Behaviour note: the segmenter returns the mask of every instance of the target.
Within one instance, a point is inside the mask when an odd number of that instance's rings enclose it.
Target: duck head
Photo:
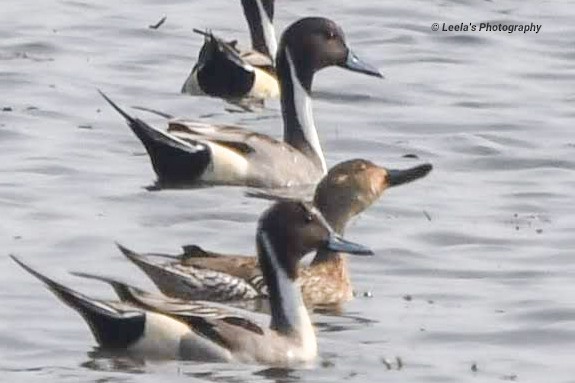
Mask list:
[[[310,17],[298,20],[287,28],[283,34],[278,50],[276,61],[276,68],[281,90],[281,100],[284,124],[284,141],[303,153],[314,162],[323,175],[327,172],[327,168],[314,121],[311,103],[311,90],[314,73],[324,68],[331,66],[337,66],[376,77],[382,77],[378,70],[358,58],[349,48],[346,43],[344,33],[336,23],[326,18]]]
[[[338,66],[353,71],[377,77],[383,77],[379,71],[371,65],[360,60],[347,45],[343,31],[336,23],[329,19],[318,17],[307,17],[299,20],[287,28],[282,36],[278,51],[278,72],[287,73],[287,67],[282,71],[279,65],[287,65],[290,60],[293,64],[298,78],[301,84],[309,93],[312,85],[313,73],[329,66]]]
[[[388,169],[377,165],[370,161],[361,158],[342,162],[331,168],[318,185],[314,197],[314,204],[322,213],[328,222],[338,233],[343,234],[345,226],[349,220],[369,207],[389,188],[411,182],[427,175],[432,169],[432,164],[424,164],[406,169]]]
[[[275,274],[279,271],[293,281],[297,278],[298,263],[304,255],[314,250],[321,249],[359,255],[372,255],[371,250],[361,245],[345,240],[331,228],[322,215],[312,204],[299,201],[282,201],[275,204],[264,213],[260,219],[258,227],[257,240],[259,261],[263,271]]]

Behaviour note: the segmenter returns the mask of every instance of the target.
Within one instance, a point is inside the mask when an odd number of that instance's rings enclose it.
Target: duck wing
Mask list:
[[[123,254],[145,272],[165,295],[185,299],[220,301],[251,300],[261,297],[260,292],[246,280],[221,271],[206,269],[201,269],[191,266],[183,266],[180,261],[158,262],[146,255],[139,254],[125,247],[118,245]]]
[[[250,188],[244,194],[249,197],[273,201],[284,201],[295,200],[312,201],[315,191],[315,185],[298,185],[287,188],[270,188],[260,189]]]
[[[168,132],[172,135],[186,141],[207,139],[211,141],[219,141],[223,143],[227,142],[232,143],[242,143],[253,147],[254,141],[263,141],[268,144],[277,145],[286,145],[283,141],[278,140],[267,135],[252,131],[246,129],[238,126],[215,124],[208,124],[186,119],[173,119],[169,121]]]
[[[14,256],[10,256],[14,261],[45,284],[55,295],[81,315],[89,326],[99,345],[107,349],[128,350],[162,358],[193,359],[211,361],[233,361],[230,351],[234,346],[217,329],[218,322],[227,327],[232,326],[257,337],[264,330],[245,318],[237,319],[203,319],[199,316],[186,315],[142,309],[129,302],[112,302],[91,298],[51,279],[33,269]],[[123,285],[122,290],[140,292],[141,290]],[[194,322],[188,318],[199,318]],[[120,283],[115,281],[116,289]]]
[[[252,50],[244,51],[240,52],[240,56],[244,61],[253,66],[260,68],[269,72],[275,75],[274,63],[271,57],[260,52]]]
[[[153,311],[179,320],[189,325],[199,332],[212,339],[218,323],[224,323],[231,326],[235,326],[255,334],[264,334],[264,329],[256,320],[258,319],[263,322],[265,316],[246,312],[242,310],[207,301],[184,300],[151,293],[114,278],[87,273],[77,272],[71,272],[76,276],[101,281],[110,284],[121,300],[131,305],[147,310]]]
[[[278,174],[290,174],[287,178],[295,180],[297,184],[311,184],[317,182],[323,174],[303,153],[283,141],[274,138],[267,135],[245,129],[237,126],[223,125],[212,125],[184,119],[176,119],[169,122],[168,133],[179,140],[196,144],[214,143],[235,151],[248,159],[255,173],[267,174],[271,177]]]

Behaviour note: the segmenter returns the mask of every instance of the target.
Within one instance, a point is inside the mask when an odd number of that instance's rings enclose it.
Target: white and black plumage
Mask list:
[[[260,101],[270,98],[276,98],[279,94],[279,85],[275,74],[274,61],[277,48],[277,42],[273,25],[274,9],[274,0],[242,0],[242,7],[249,26],[252,43],[252,50],[240,50],[235,41],[225,41],[210,32],[193,31],[205,35],[205,40],[199,54],[198,60],[182,87],[181,92],[192,95],[205,95],[237,101]]]
[[[317,344],[314,330],[297,284],[299,260],[308,252],[318,248],[363,255],[372,254],[370,250],[362,246],[345,240],[334,232],[317,210],[309,204],[293,201],[276,203],[260,217],[256,239],[258,254],[264,277],[269,288],[269,299],[271,310],[271,321],[269,327],[251,320],[249,315],[245,317],[234,311],[229,314],[209,308],[209,304],[195,303],[183,307],[174,302],[158,302],[144,293],[130,290],[121,285],[112,283],[118,293],[127,302],[113,302],[94,299],[73,290],[48,278],[29,267],[16,257],[12,257],[18,264],[46,284],[59,298],[78,312],[86,321],[100,346],[106,349],[125,350],[145,357],[252,363],[286,366],[309,362],[317,356]]]
[[[124,116],[130,127],[145,146],[150,157],[160,185],[166,187],[183,187],[201,184],[245,185],[254,187],[277,188],[315,184],[326,174],[327,168],[314,121],[311,103],[311,90],[314,73],[326,67],[336,66],[373,76],[382,77],[376,69],[364,63],[347,47],[343,32],[339,26],[332,21],[324,18],[315,17],[300,19],[285,30],[278,49],[277,69],[281,87],[281,100],[284,130],[283,141],[237,127],[204,124],[185,120],[170,120],[167,133],[149,125],[137,118],[132,117],[122,110],[107,97],[107,101]]]

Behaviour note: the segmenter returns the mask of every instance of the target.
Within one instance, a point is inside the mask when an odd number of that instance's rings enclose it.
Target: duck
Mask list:
[[[200,51],[197,62],[181,88],[181,93],[192,95],[204,95],[223,98],[232,101],[236,101],[243,105],[253,105],[263,106],[263,100],[279,97],[279,85],[275,72],[274,62],[277,49],[277,40],[273,24],[274,10],[274,0],[242,0],[241,4],[249,27],[252,44],[252,50],[242,50],[238,48],[237,41],[228,42],[216,36],[211,32],[194,29],[194,32],[204,36],[204,43]]]
[[[188,245],[183,247],[183,253],[179,255],[161,254],[140,254],[124,246],[117,244],[122,253],[148,275],[161,292],[167,296],[182,299],[198,298],[205,300],[221,302],[232,302],[236,305],[255,310],[266,310],[265,302],[268,295],[268,288],[264,281],[257,257],[241,255],[223,254],[206,250],[197,245]],[[405,169],[391,169],[379,166],[365,159],[355,159],[342,162],[332,167],[319,183],[313,197],[313,203],[338,234],[343,235],[347,224],[350,220],[373,204],[388,188],[398,186],[425,177],[432,169],[432,165],[427,163]],[[339,253],[322,250],[317,252],[310,265],[300,269],[300,281],[304,301],[308,307],[339,312],[343,304],[353,298],[353,289],[348,271],[346,257]]]
[[[336,66],[371,76],[382,77],[381,73],[374,67],[360,60],[348,47],[342,30],[334,21],[321,17],[308,17],[296,21],[285,30],[279,44],[276,65],[281,88],[281,101],[283,120],[283,141],[236,126],[214,125],[196,122],[184,119],[169,119],[167,132],[149,125],[139,118],[132,117],[101,92],[108,103],[125,118],[126,122],[145,147],[157,177],[157,185],[161,188],[173,187],[180,188],[214,185],[230,185],[260,188],[288,188],[298,185],[315,185],[328,171],[313,118],[311,99],[311,91],[314,74],[323,68]]]
[[[185,359],[218,362],[234,362],[260,364],[275,366],[291,366],[312,362],[317,355],[317,341],[311,319],[303,301],[298,283],[299,268],[298,263],[306,253],[320,248],[360,255],[373,255],[372,251],[365,246],[346,240],[332,229],[317,209],[310,204],[300,201],[283,201],[274,204],[263,213],[259,220],[256,238],[259,259],[264,277],[268,285],[271,316],[266,316],[266,321],[269,325],[252,321],[247,313],[238,320],[202,315],[201,310],[182,311],[175,309],[162,312],[144,309],[126,302],[95,299],[55,281],[38,272],[12,254],[12,259],[23,268],[41,281],[61,300],[79,313],[87,323],[98,344],[104,349],[124,351],[143,357],[163,359]],[[233,310],[232,317],[238,317],[238,310]]]

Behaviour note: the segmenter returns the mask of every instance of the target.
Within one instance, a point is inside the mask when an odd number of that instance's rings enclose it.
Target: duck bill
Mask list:
[[[363,61],[356,56],[354,52],[348,49],[348,52],[346,60],[343,64],[340,64],[340,66],[349,70],[380,78],[384,78],[384,76],[380,73],[378,69],[371,65]]]
[[[407,169],[397,170],[387,170],[388,180],[389,187],[396,186],[411,182],[426,176],[433,168],[431,164],[424,164],[418,166]]]
[[[351,254],[356,255],[373,255],[373,251],[367,247],[347,240],[333,232],[330,236],[325,246],[327,250],[338,252]]]

